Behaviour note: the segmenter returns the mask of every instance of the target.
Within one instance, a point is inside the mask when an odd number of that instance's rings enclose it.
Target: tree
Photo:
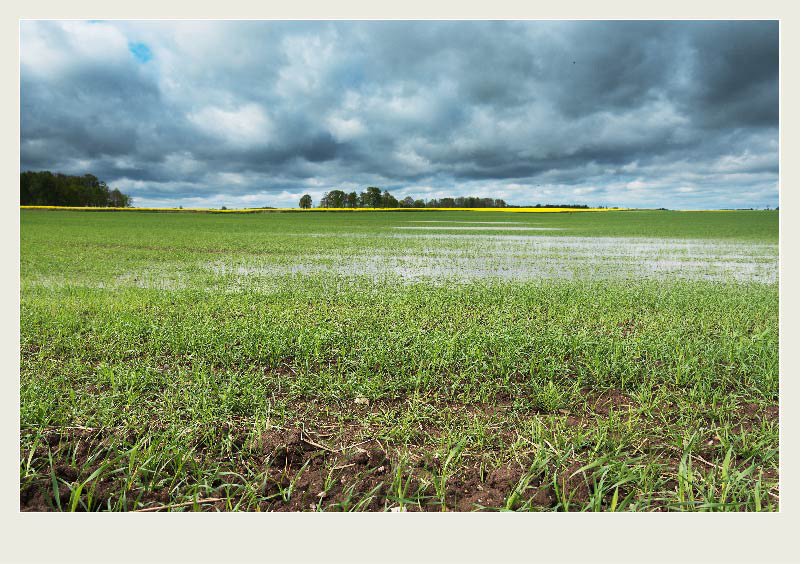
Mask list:
[[[398,200],[387,191],[385,190],[381,197],[381,207],[386,208],[394,208],[398,207]]]
[[[300,199],[299,203],[299,207],[302,209],[308,209],[312,207],[312,199],[310,195],[306,194],[304,194]]]
[[[339,190],[334,190],[325,193],[321,199],[319,206],[325,208],[341,208],[346,206],[344,204],[346,195],[343,191]]]
[[[410,196],[408,196],[399,202],[399,206],[403,208],[410,208],[414,207],[414,199]]]
[[[115,188],[109,192],[108,203],[109,201],[109,206],[114,207],[124,208],[131,207],[131,200],[130,196],[125,195]]]
[[[344,202],[344,206],[350,208],[355,208],[359,206],[359,198],[356,192],[354,191],[345,195]]]
[[[374,187],[368,187],[366,191],[362,193],[361,198],[364,207],[368,207],[375,208],[381,207],[382,203],[382,194],[380,188]]]
[[[20,205],[80,206],[78,207],[130,207],[132,201],[131,197],[122,193],[118,189],[110,190],[105,182],[90,174],[79,176],[73,176],[43,171],[37,172],[27,171],[20,174]]]
[[[328,193],[328,207],[339,208],[345,207],[344,202],[346,194],[341,190],[333,190]]]

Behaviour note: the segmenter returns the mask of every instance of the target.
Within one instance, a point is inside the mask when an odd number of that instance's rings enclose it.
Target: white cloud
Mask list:
[[[332,60],[335,56],[334,43],[336,39],[335,34],[325,33],[318,35],[314,34],[288,35],[282,41],[283,50],[288,63],[280,69],[276,86],[277,92],[286,97],[293,97],[315,95],[317,90],[324,87],[323,80]]]
[[[228,110],[217,107],[207,107],[193,113],[188,114],[187,119],[203,132],[216,137],[225,142],[235,146],[263,145],[268,143],[272,132],[272,125],[270,119],[261,107],[255,104],[249,104],[234,110]]]
[[[20,63],[27,71],[33,73],[42,79],[52,80],[76,65],[96,64],[115,65],[131,63],[131,55],[128,49],[128,40],[124,33],[112,24],[92,23],[77,21],[46,21],[31,25],[26,23],[21,26],[21,44],[25,46],[20,53]],[[62,40],[57,43],[52,42],[52,34],[59,34]]]
[[[348,141],[359,137],[366,133],[366,129],[362,122],[357,118],[349,118],[347,119],[335,116],[330,116],[326,121],[330,133],[339,141]]]
[[[629,190],[635,190],[635,191],[644,189],[648,187],[649,185],[641,179],[638,179],[633,181],[625,183],[625,188]]]

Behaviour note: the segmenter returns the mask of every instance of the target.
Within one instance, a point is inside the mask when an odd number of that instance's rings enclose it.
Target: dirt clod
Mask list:
[[[370,457],[366,450],[361,450],[355,454],[350,460],[353,463],[359,465],[364,465],[368,463]]]
[[[587,482],[587,478],[583,471],[580,471],[583,465],[579,462],[573,462],[562,471],[558,477],[558,482],[564,496],[569,502],[578,504],[585,503],[589,500],[590,494],[590,490]]]
[[[374,468],[378,468],[385,465],[389,463],[389,460],[385,451],[379,447],[372,447],[368,452],[368,466]]]
[[[591,403],[592,407],[595,412],[601,415],[608,415],[613,411],[624,411],[631,408],[635,405],[633,400],[626,394],[619,390],[613,389],[605,392],[596,398]]]
[[[57,465],[54,470],[57,476],[68,482],[75,482],[78,477],[78,472],[73,466],[63,463]]]

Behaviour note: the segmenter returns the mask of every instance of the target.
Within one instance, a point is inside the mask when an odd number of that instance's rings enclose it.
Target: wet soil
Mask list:
[[[428,503],[406,503],[405,511],[463,511],[516,509],[523,500],[546,508],[557,502],[551,487],[537,483],[526,484],[525,492],[510,503],[524,473],[522,467],[508,465],[489,469],[460,465],[448,474],[443,498],[435,485],[445,471],[443,458],[424,449],[400,466],[397,454],[377,440],[358,440],[358,432],[345,430],[332,437],[327,433],[316,434],[303,428],[275,428],[254,437],[232,427],[224,430],[237,450],[230,470],[237,471],[256,464],[264,470],[264,482],[260,492],[259,511],[355,510],[380,511],[399,503],[398,494],[390,489],[398,484],[395,474],[400,467],[405,491]],[[45,432],[46,440],[36,448],[33,458],[41,460],[53,459],[52,472],[20,487],[20,511],[56,511],[69,509],[71,491],[97,471],[105,456],[137,442],[136,434],[115,429],[64,429]],[[119,499],[126,489],[123,476],[101,473],[100,477],[91,481],[92,500],[88,510],[187,510],[226,511],[226,502],[218,501],[191,506],[176,504],[175,492],[168,487],[151,484],[137,484],[125,493],[127,503]],[[86,495],[74,509],[85,510]],[[205,449],[209,446],[200,440],[194,448]],[[212,500],[219,496],[213,492],[206,496]]]

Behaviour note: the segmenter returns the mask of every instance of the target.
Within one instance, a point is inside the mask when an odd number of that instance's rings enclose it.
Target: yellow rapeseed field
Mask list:
[[[19,209],[58,210],[85,211],[135,211],[168,212],[221,213],[253,213],[276,212],[314,212],[337,211],[357,212],[376,211],[421,211],[425,212],[452,211],[499,212],[524,213],[594,212],[621,211],[629,208],[312,208],[308,209],[292,208],[264,208],[230,209],[225,210],[202,208],[148,208],[144,207],[134,208],[104,207],[37,206],[23,205]]]

